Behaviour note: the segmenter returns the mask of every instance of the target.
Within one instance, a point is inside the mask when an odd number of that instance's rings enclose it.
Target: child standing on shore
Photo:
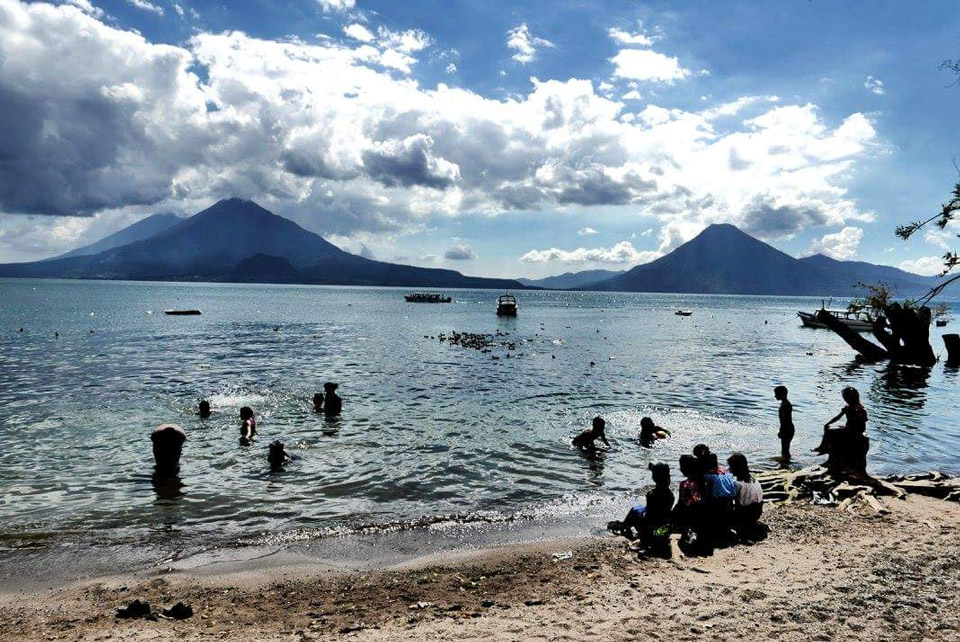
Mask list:
[[[778,410],[779,418],[779,431],[778,436],[781,441],[781,459],[786,462],[791,459],[790,445],[795,433],[795,430],[792,417],[793,409],[792,403],[788,399],[788,389],[782,385],[774,387],[775,398],[781,402]]]

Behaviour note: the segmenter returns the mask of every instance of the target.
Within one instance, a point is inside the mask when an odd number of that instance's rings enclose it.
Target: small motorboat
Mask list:
[[[182,310],[174,309],[163,310],[164,315],[181,316],[200,315],[202,314],[201,310],[197,309],[184,309]]]
[[[424,303],[451,303],[453,298],[437,293],[419,292],[406,295],[403,296],[407,302]]]
[[[828,309],[822,309],[830,313],[849,328],[858,332],[868,332],[872,330],[874,322],[874,317],[868,310]],[[797,314],[801,321],[804,327],[816,328],[821,329],[828,327],[816,319],[818,312],[810,312],[798,311]]]
[[[936,327],[944,327],[948,324],[949,320],[947,319],[938,319],[935,321]]]
[[[519,306],[514,296],[509,294],[503,294],[499,298],[496,312],[497,316],[501,316],[516,317]]]
[[[688,317],[692,315],[694,311],[688,310],[684,310],[680,309],[682,310],[677,310],[674,314],[678,316]]]

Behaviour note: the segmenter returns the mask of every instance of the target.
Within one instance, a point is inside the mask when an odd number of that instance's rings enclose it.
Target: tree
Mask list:
[[[901,238],[906,240],[925,227],[932,224],[942,230],[946,228],[957,216],[960,211],[960,181],[954,187],[951,200],[941,206],[941,212],[925,220],[917,221],[897,227],[895,233]],[[955,281],[960,280],[960,273],[946,279],[933,288],[922,298],[918,302],[924,305],[941,293],[946,287]],[[960,258],[956,251],[947,251],[944,255],[944,266],[941,276],[945,277],[956,267],[960,264]],[[960,61],[956,61],[958,66],[960,68]]]

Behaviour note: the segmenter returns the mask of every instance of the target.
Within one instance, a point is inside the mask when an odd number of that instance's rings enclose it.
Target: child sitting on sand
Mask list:
[[[737,492],[732,524],[742,542],[751,543],[765,538],[767,532],[758,523],[762,513],[763,493],[761,485],[751,475],[747,459],[742,453],[734,453],[728,459],[728,464],[732,475],[736,478]]]
[[[642,446],[649,448],[658,440],[665,439],[670,435],[669,431],[661,427],[655,425],[654,421],[649,417],[643,417],[641,420],[641,430],[639,438]]]
[[[671,515],[675,496],[670,489],[670,467],[664,463],[650,463],[649,467],[655,487],[646,494],[646,504],[634,506],[621,523],[616,521],[608,523],[608,529],[631,539],[639,539],[642,547],[641,551],[653,555],[670,558],[669,536],[671,529]]]
[[[596,416],[593,420],[591,429],[584,430],[572,440],[573,445],[582,450],[595,450],[596,446],[595,442],[599,439],[609,448],[611,447],[605,436],[605,421],[601,416]]]
[[[707,539],[701,535],[705,522],[705,507],[703,499],[704,480],[700,463],[694,455],[684,454],[679,459],[680,472],[686,477],[680,482],[678,492],[679,496],[672,517],[675,532],[681,534],[680,546],[686,555],[708,555],[712,553],[712,549],[708,545]]]
[[[256,420],[253,412],[251,408],[245,406],[240,409],[240,417],[241,423],[240,427],[241,443],[245,445],[251,443],[256,434]]]
[[[778,412],[779,420],[779,428],[778,437],[781,441],[781,460],[787,463],[791,458],[790,445],[795,433],[795,429],[792,418],[793,408],[792,404],[788,399],[788,389],[781,385],[774,388],[774,394],[776,399],[780,401]]]
[[[710,527],[706,533],[712,544],[718,546],[727,546],[735,542],[731,528],[734,505],[737,494],[736,479],[723,467],[719,465],[716,454],[710,453],[705,456],[704,482],[705,496],[708,518]]]

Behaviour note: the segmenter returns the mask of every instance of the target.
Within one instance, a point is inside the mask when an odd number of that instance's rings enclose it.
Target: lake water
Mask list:
[[[959,373],[940,364],[929,370],[857,364],[850,349],[832,333],[801,328],[795,311],[819,307],[820,300],[798,298],[585,293],[520,292],[520,317],[500,320],[494,313],[497,291],[450,291],[456,302],[444,305],[407,304],[398,289],[239,285],[0,280],[0,554],[3,558],[65,546],[265,544],[446,517],[496,521],[518,515],[571,515],[593,501],[622,502],[648,482],[647,462],[657,458],[671,463],[701,441],[723,455],[741,449],[756,467],[770,467],[778,448],[774,384],[788,385],[795,406],[797,466],[818,461],[805,453],[818,442],[822,425],[843,406],[838,392],[848,384],[860,389],[869,413],[870,469],[877,473],[938,469],[960,474]],[[179,485],[154,486],[149,433],[158,423],[178,422],[187,433]],[[593,459],[571,449],[568,440],[598,413],[606,417],[613,450]],[[339,381],[345,411],[337,422],[312,414],[309,399],[328,380]],[[438,341],[439,332],[498,333],[497,341],[516,343],[484,353]],[[649,451],[635,440],[644,414],[673,431],[673,438]],[[299,458],[280,474],[270,474],[265,460],[267,443],[280,438]],[[255,408],[260,435],[252,448],[239,446],[237,414],[243,404]],[[201,308],[202,317],[165,317],[164,308]],[[202,422],[194,413],[201,398],[210,399],[214,416]],[[695,310],[689,319],[673,315],[678,306]]]

